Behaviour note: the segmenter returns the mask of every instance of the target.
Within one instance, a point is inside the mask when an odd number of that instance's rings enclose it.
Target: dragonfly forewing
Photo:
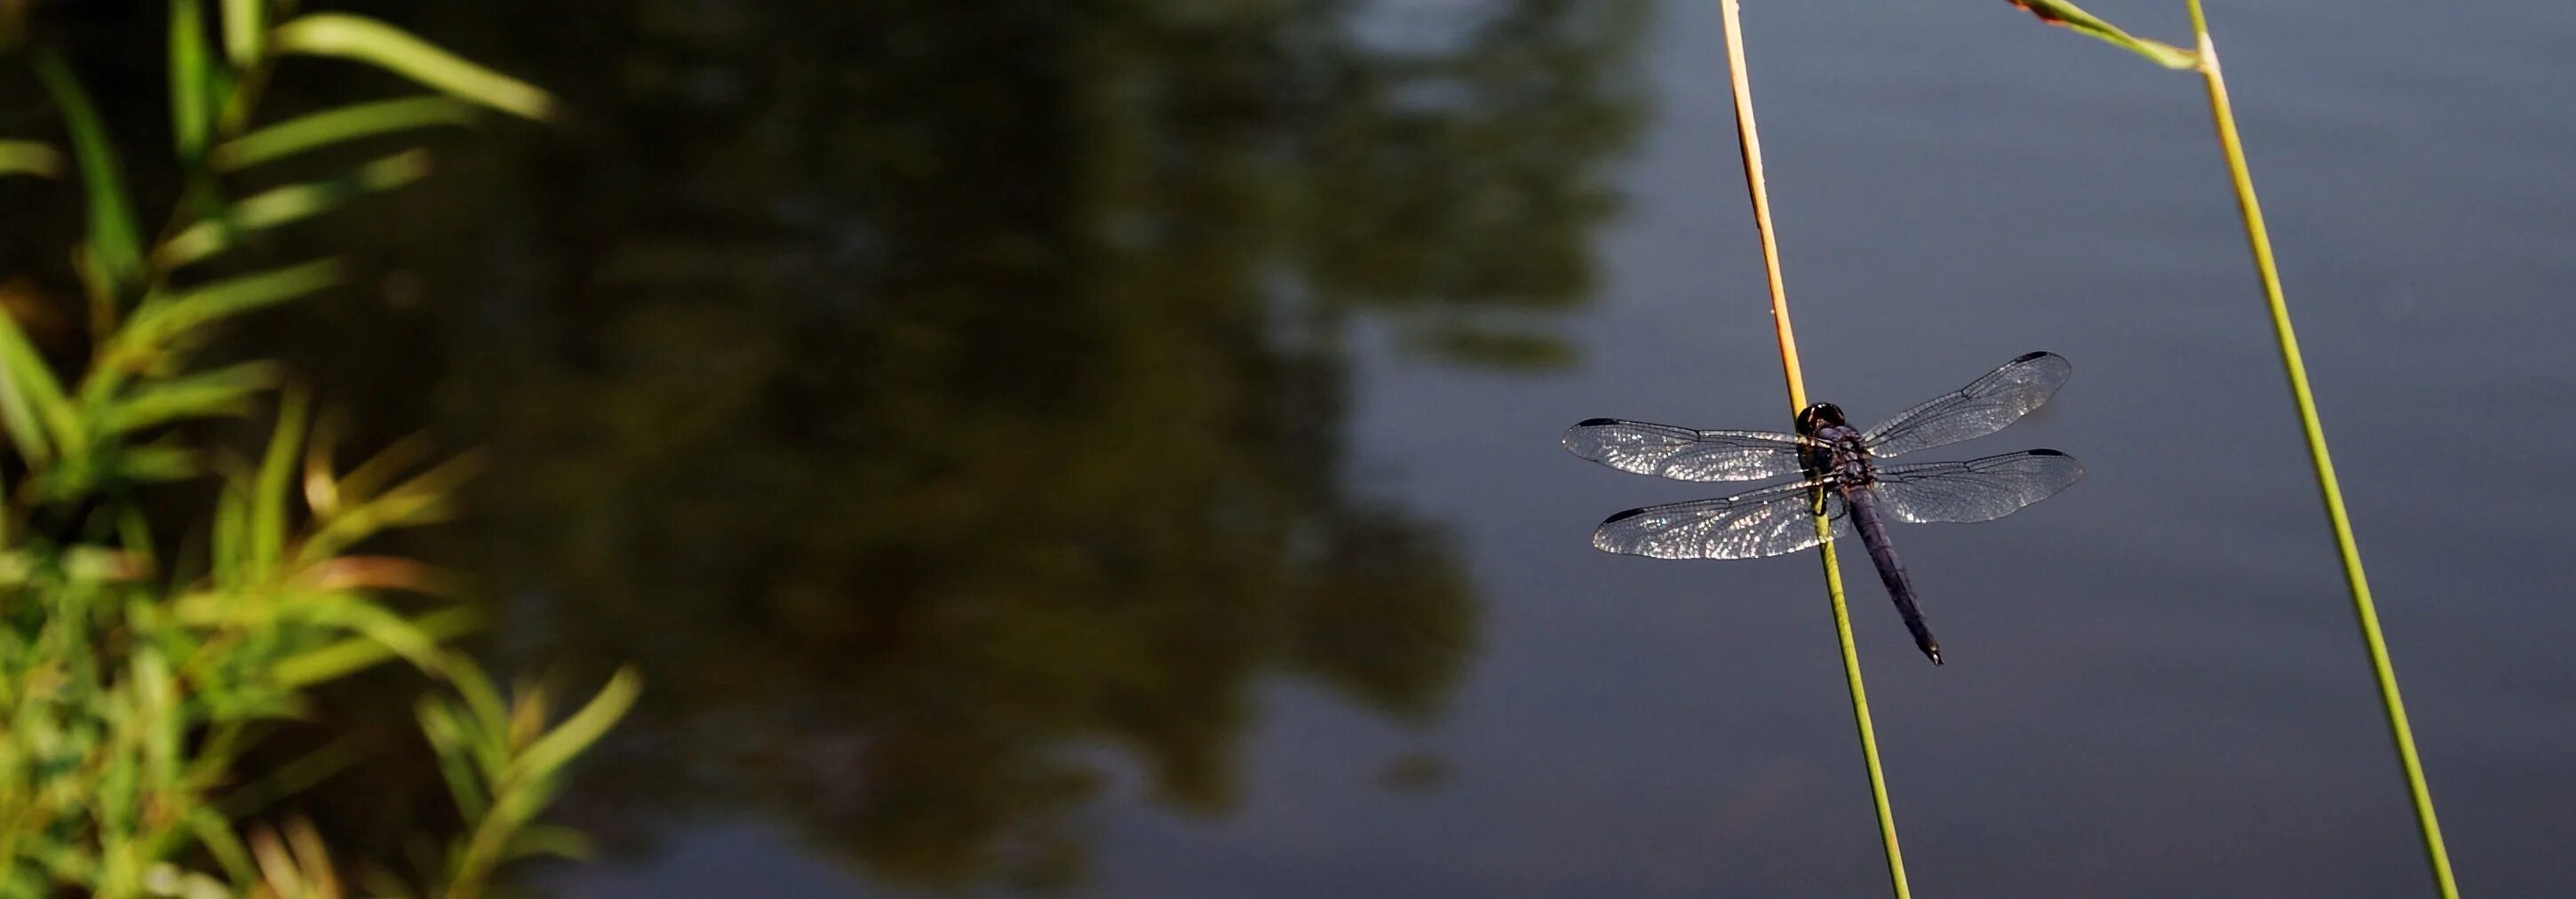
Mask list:
[[[2064,357],[2042,351],[2022,355],[1960,389],[1914,406],[1863,433],[1863,440],[1872,456],[1883,457],[1965,441],[1997,432],[2046,402],[2071,377],[2071,364]]]
[[[1848,508],[1833,488],[1803,481],[1766,488],[1733,497],[1667,504],[1630,510],[1608,518],[1594,531],[1593,546],[1604,551],[1666,559],[1736,559],[1775,556],[1811,548],[1828,539],[1818,534],[1815,518],[1820,497],[1829,520],[1833,540],[1847,537],[1850,531]]]
[[[1561,443],[1577,456],[1624,471],[1687,481],[1750,481],[1801,473],[1800,449],[1812,442],[1795,434],[1756,431],[1700,430],[1660,424],[1595,417],[1568,428]]]

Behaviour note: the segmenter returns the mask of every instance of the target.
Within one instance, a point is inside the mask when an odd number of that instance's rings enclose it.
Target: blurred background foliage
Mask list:
[[[1606,171],[1636,130],[1643,100],[1627,67],[1643,3],[1516,0],[1415,16],[1408,5],[1335,2],[631,2],[613,16],[568,0],[389,1],[346,4],[551,92],[559,127],[420,131],[275,162],[282,178],[325,178],[425,141],[433,177],[261,242],[277,259],[343,252],[352,275],[330,300],[265,312],[218,351],[287,361],[347,407],[346,440],[387,445],[428,421],[437,446],[483,446],[487,473],[464,488],[472,523],[415,533],[401,549],[470,574],[495,623],[478,647],[507,667],[563,660],[576,680],[631,661],[653,685],[565,803],[572,818],[624,853],[648,852],[662,827],[701,816],[754,814],[887,883],[1061,885],[1083,875],[1082,816],[1107,783],[1099,748],[1134,761],[1154,794],[1181,810],[1220,812],[1238,799],[1233,760],[1267,676],[1285,672],[1402,719],[1433,716],[1476,645],[1474,591],[1436,528],[1365,490],[1342,437],[1348,342],[1382,337],[1446,359],[1514,368],[1568,363],[1551,317],[1589,295],[1588,236],[1616,210]],[[168,135],[155,4],[39,3],[18,23],[33,42],[67,47],[117,134]],[[60,193],[0,180],[0,259],[38,294],[77,290],[60,260],[78,213]],[[392,74],[300,57],[277,66],[264,103],[282,117],[418,92]],[[390,846],[401,828],[387,779],[360,791],[325,784],[298,806],[337,839]],[[0,86],[0,136],[21,134],[43,97],[16,78]],[[136,185],[144,196],[178,196],[176,181]],[[456,122],[500,115],[441,107]]]

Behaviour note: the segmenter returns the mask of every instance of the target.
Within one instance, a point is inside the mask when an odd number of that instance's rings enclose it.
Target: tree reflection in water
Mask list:
[[[1626,76],[1641,4],[1553,0],[1370,7],[1328,2],[638,2],[613,19],[571,0],[372,3],[375,11],[560,93],[577,115],[560,133],[502,128],[441,141],[441,176],[362,219],[289,238],[409,263],[376,270],[384,305],[346,297],[281,314],[246,339],[295,359],[381,439],[429,419],[449,444],[489,443],[494,459],[473,519],[428,549],[480,577],[500,604],[495,653],[528,659],[634,660],[647,671],[647,699],[569,802],[577,816],[631,852],[650,847],[654,823],[694,813],[758,813],[880,880],[932,886],[1062,883],[1081,875],[1080,813],[1102,790],[1096,747],[1128,754],[1172,806],[1218,812],[1238,800],[1234,761],[1264,675],[1292,672],[1394,716],[1430,716],[1473,652],[1476,608],[1468,578],[1431,523],[1356,490],[1344,470],[1345,322],[1374,314],[1419,346],[1493,365],[1561,360],[1544,315],[1587,297],[1589,232],[1614,209],[1604,169],[1633,133],[1640,105]],[[278,73],[281,109],[382,90],[344,84],[314,65]]]

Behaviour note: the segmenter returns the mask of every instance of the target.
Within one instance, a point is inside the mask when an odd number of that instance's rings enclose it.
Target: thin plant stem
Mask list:
[[[2282,359],[2342,564],[2356,615],[2411,796],[2424,847],[2442,898],[2456,899],[2458,893],[2433,804],[2413,738],[2352,529],[2340,491],[2287,307],[2258,199],[2250,175],[2219,62],[2198,0],[2187,0],[2197,43],[2198,71],[2203,75],[2216,131],[2234,187],[2251,252],[2264,291]]]
[[[1793,416],[1807,405],[1801,367],[1786,299],[1782,267],[1768,197],[1744,51],[1738,0],[1720,0],[1740,153],[1765,266],[1776,336]],[[1822,564],[1855,724],[1863,754],[1893,894],[1901,899],[1911,899],[1898,836],[1882,768],[1833,541],[1825,540],[1820,545]],[[1820,513],[1815,520],[1820,538],[1830,536],[1830,522]]]

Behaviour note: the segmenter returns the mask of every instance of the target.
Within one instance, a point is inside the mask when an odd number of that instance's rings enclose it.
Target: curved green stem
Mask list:
[[[1744,53],[1738,0],[1720,0],[1741,157],[1765,265],[1776,335],[1793,416],[1807,405],[1800,363],[1787,304],[1776,235],[1770,211]],[[1822,563],[1852,710],[1874,804],[1893,894],[1900,899],[1911,899],[1898,836],[1887,791],[1848,612],[1834,544],[1828,540],[1820,544]],[[1830,535],[1830,522],[1820,513],[1815,520],[1820,538]]]
[[[2380,627],[2358,548],[2340,491],[2287,307],[2258,199],[2254,189],[2216,53],[2198,0],[2187,0],[2198,45],[2199,71],[2203,74],[2217,136],[2224,153],[2254,261],[2264,291],[2282,359],[2359,624],[2414,807],[2424,847],[2441,897],[2456,899],[2458,893],[2433,804]]]

